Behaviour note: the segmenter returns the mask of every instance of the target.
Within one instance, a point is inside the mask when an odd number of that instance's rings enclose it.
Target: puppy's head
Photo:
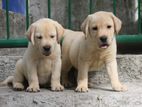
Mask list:
[[[92,39],[90,40],[95,40],[96,45],[97,43],[98,48],[104,49],[108,47],[109,47],[109,44],[110,46],[113,40],[114,36],[114,35],[118,34],[119,30],[120,32],[121,27],[121,23],[120,19],[119,19],[114,15],[112,14],[114,13],[101,11],[99,12],[97,12],[88,16],[82,24],[81,28],[85,34],[86,38],[89,37]]]
[[[61,39],[64,32],[64,28],[57,22],[50,19],[44,18],[42,19],[41,19],[37,21],[31,25],[26,33],[26,34],[28,38],[30,42],[31,40],[32,45],[38,49],[43,55],[48,56],[53,52],[57,44],[58,43],[59,43]]]

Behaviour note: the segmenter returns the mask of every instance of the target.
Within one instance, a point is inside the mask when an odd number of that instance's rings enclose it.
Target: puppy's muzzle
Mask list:
[[[108,37],[107,39],[107,36],[102,36],[99,38],[101,43],[100,48],[107,48],[109,45],[107,41]]]
[[[46,57],[47,56],[51,54],[51,46],[49,45],[45,45],[47,46],[43,46],[43,53]]]

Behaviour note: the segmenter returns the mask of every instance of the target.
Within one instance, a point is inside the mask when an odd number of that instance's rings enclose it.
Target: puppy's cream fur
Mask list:
[[[71,85],[70,84],[69,80],[68,82],[67,74],[71,67],[73,66],[78,69],[77,86],[76,91],[83,92],[84,92],[88,91],[88,71],[92,71],[97,70],[103,66],[104,65],[105,65],[111,82],[112,88],[117,91],[126,91],[127,87],[126,86],[121,84],[118,78],[117,68],[116,53],[116,43],[115,36],[119,31],[121,27],[121,21],[115,16],[112,13],[108,12],[101,11],[90,15],[86,18],[81,27],[81,28],[83,32],[77,32],[69,30],[66,30],[64,34],[64,40],[62,46],[62,81],[65,86]],[[105,41],[100,39],[103,37],[104,38],[105,36],[106,40]]]
[[[12,82],[13,88],[16,90],[23,90],[24,88],[24,84],[22,83],[26,80],[25,79],[29,82],[28,83],[27,91],[32,92],[38,92],[40,89],[40,85],[45,85],[50,82],[50,77],[51,79],[51,89],[57,91],[63,90],[64,89],[62,85],[60,83],[61,62],[61,51],[59,42],[63,34],[64,30],[62,26],[58,23],[50,19],[44,18],[37,21],[31,25],[26,33],[26,34],[28,38],[31,42],[29,43],[28,48],[25,53],[22,59],[19,60],[16,64],[16,70],[13,76],[8,77],[8,78],[0,84],[4,84],[2,85]]]

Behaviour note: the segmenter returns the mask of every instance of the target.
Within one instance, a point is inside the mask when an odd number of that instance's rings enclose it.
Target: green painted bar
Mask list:
[[[8,39],[10,40],[5,39],[1,39],[0,42],[0,48],[10,48],[23,47],[27,47],[28,43],[28,40],[25,38],[21,39]]]
[[[117,52],[120,54],[142,54],[142,35],[120,35],[122,36],[117,36]]]
[[[29,8],[28,1],[29,0],[26,0],[26,29],[28,29],[29,25],[29,11],[28,6]]]
[[[89,2],[89,14],[92,14],[93,7],[92,4],[93,6],[93,1],[91,0]]]
[[[48,18],[51,18],[51,0],[46,1],[48,2]]]
[[[113,0],[113,12],[116,16],[116,0]]]
[[[117,38],[117,43],[122,44],[133,44],[142,43],[142,35],[118,35]],[[140,45],[140,47],[141,47],[141,46]]]
[[[28,40],[25,38],[21,39],[8,39],[10,40],[4,39],[0,40],[0,48],[8,48],[23,47],[27,47],[28,43]],[[119,35],[117,36],[116,37],[118,45],[119,44],[123,44],[127,45],[131,44],[135,45],[136,44],[142,44],[142,35]],[[141,49],[141,46],[140,47]]]
[[[71,21],[71,16],[72,18],[71,11],[71,0],[68,0],[68,28],[71,29],[72,28]]]
[[[9,0],[6,0],[6,23],[7,35],[7,39],[9,39],[10,35],[9,20]]]

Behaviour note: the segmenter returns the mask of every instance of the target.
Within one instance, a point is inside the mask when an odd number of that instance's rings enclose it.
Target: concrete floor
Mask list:
[[[111,88],[111,87],[106,71],[104,70],[101,72],[91,72],[89,75],[89,83],[91,83],[93,88],[92,87],[88,93],[78,93],[74,92],[74,88],[72,89],[66,89],[62,92],[53,92],[49,90],[51,89],[41,89],[41,92],[37,93],[28,93],[24,91],[20,92],[14,91],[11,89],[7,87],[0,87],[0,107],[142,107],[142,55],[118,55],[117,59],[118,65],[118,71],[120,80],[128,86],[128,91],[126,92],[114,92]],[[23,56],[0,56],[0,80],[4,80],[7,76],[12,75],[15,69],[15,64],[18,59],[22,57]]]
[[[41,89],[41,92],[35,93],[30,93],[23,91],[20,92],[14,91],[11,89],[7,87],[1,87],[0,90],[0,107],[142,107],[142,82],[140,81],[131,81],[133,82],[128,82],[124,83],[128,86],[128,91],[126,92],[116,92],[111,89],[110,84],[99,85],[94,88],[91,88],[88,93],[78,93],[73,91],[75,90],[71,89],[66,89],[62,92],[53,92],[49,90],[51,89]]]

